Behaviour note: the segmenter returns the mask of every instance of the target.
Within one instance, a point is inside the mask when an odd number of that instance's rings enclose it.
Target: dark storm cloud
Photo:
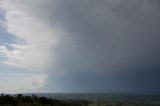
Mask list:
[[[57,27],[67,34],[62,35],[60,43],[53,51],[53,60],[55,61],[50,68],[51,72],[50,79],[58,79],[62,86],[64,84],[66,88],[70,89],[72,88],[76,91],[115,91],[117,90],[122,91],[122,89],[128,90],[139,91],[144,90],[144,92],[160,88],[160,86],[156,86],[160,80],[159,76],[160,76],[159,70],[160,66],[160,47],[159,49],[160,41],[160,12],[159,14],[160,9],[159,0],[150,1],[152,0],[99,0],[53,0],[48,0],[48,2],[44,2],[42,6],[41,2],[36,8],[32,8],[27,11],[35,13],[35,17],[38,17],[42,22],[46,23],[53,28]],[[57,73],[63,73],[63,75],[57,75]],[[68,86],[72,86],[71,88]]]
[[[160,24],[159,20],[160,16],[158,13],[159,9],[159,5],[155,4],[158,2],[141,1],[137,2],[132,1],[123,1],[119,2],[113,1],[84,1],[71,1],[63,2],[65,1],[57,1],[56,14],[53,14],[53,21],[55,17],[55,22],[59,23],[63,29],[67,31],[71,35],[66,35],[65,39],[61,46],[57,48],[54,52],[57,57],[57,62],[59,65],[56,64],[56,67],[64,68],[59,70],[93,70],[109,70],[109,67],[117,67],[122,64],[126,65],[133,61],[141,61],[138,59],[144,59],[158,57],[159,47],[158,49],[159,37],[159,28],[158,30]],[[73,45],[73,47],[65,46],[67,45]]]

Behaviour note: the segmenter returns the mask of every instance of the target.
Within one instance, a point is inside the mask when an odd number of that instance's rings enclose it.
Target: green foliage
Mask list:
[[[87,102],[85,101],[77,101],[79,100],[71,101],[65,101],[54,99],[43,97],[39,97],[34,95],[30,96],[25,96],[21,94],[16,95],[18,96],[13,96],[1,94],[0,99],[0,106],[87,106]]]

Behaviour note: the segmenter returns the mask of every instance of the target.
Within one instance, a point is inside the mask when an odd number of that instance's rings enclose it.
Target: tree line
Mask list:
[[[14,96],[1,94],[0,97],[0,106],[87,106],[87,101],[83,100],[60,100],[49,98],[43,97],[39,97],[34,95],[30,96],[25,96],[21,94],[19,94]]]

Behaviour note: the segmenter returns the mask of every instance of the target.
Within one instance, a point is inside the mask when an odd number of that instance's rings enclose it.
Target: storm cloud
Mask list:
[[[40,73],[48,74],[48,80],[46,80],[46,86],[49,86],[50,91],[79,92],[143,92],[141,91],[152,93],[155,91],[160,93],[158,84],[160,73],[160,47],[159,49],[160,41],[160,12],[159,14],[160,6],[160,2],[157,0],[152,1],[148,0],[104,0],[38,0],[40,1],[32,0],[17,0],[13,1],[7,0],[2,0],[2,9],[6,11],[6,29],[16,37],[25,41],[25,46],[34,47],[26,50],[24,55],[19,56],[19,54],[12,60],[12,55],[6,59],[7,63],[11,62],[13,66],[33,67]],[[4,49],[0,51],[5,55]],[[19,59],[23,56],[26,56],[22,59]],[[12,54],[12,50],[8,53]]]

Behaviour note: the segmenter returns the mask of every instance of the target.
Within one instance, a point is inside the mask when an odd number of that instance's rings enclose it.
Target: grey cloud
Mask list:
[[[144,73],[149,70],[149,73],[154,70],[154,66],[156,63],[155,67],[159,67],[160,54],[159,42],[160,38],[159,34],[160,34],[159,26],[160,28],[160,14],[159,12],[160,8],[159,1],[157,0],[152,1],[148,0],[134,1],[136,0],[100,0],[102,1],[94,0],[48,0],[44,1],[42,0],[39,2],[25,1],[32,8],[20,7],[27,12],[43,22],[52,28],[57,28],[66,33],[66,35],[61,35],[58,46],[53,48],[53,60],[56,61],[50,68],[51,72],[50,80],[52,77],[56,78],[57,73],[61,73],[65,74],[59,77],[64,77],[61,83],[66,82],[63,80],[67,79],[72,80],[66,86],[76,84],[74,89],[80,90],[76,87],[82,86],[80,88],[86,87],[86,89],[93,89],[87,86],[88,84],[84,80],[89,80],[89,83],[93,83],[93,88],[99,90],[96,86],[100,82],[101,82],[99,86],[102,86],[104,92],[108,85],[112,88],[109,89],[116,88],[113,84],[126,84],[122,89],[126,87],[132,85],[134,90],[140,89],[144,88],[138,88],[136,84],[134,85],[132,80],[137,79],[137,76],[133,74],[131,76],[130,73],[135,73],[139,75],[138,78],[142,77],[142,79],[148,79],[140,73]],[[103,74],[104,76],[100,78],[97,73]],[[114,83],[114,80],[120,80],[123,82],[118,82]],[[123,81],[130,79],[127,77],[134,78],[129,80],[129,82]],[[90,73],[93,73],[94,77],[90,77]],[[84,78],[84,74],[85,75],[89,76],[89,78]],[[158,71],[153,71],[159,75],[160,75]],[[145,80],[141,83],[146,83]],[[112,74],[111,78],[108,77]],[[155,69],[159,71],[159,68]],[[150,67],[152,68],[145,68]]]
[[[159,6],[155,0],[155,2],[145,1],[136,1],[136,2],[132,0],[128,1],[122,1],[117,3],[116,1],[103,1],[99,2],[95,0],[96,1],[90,1],[86,2],[82,1],[71,1],[63,2],[65,1],[58,1],[56,9],[57,14],[53,14],[53,19],[50,23],[54,25],[54,19],[56,16],[56,22],[59,22],[63,29],[70,33],[62,42],[62,46],[54,51],[57,56],[57,61],[63,69],[63,64],[69,66],[69,65],[74,66],[73,70],[81,69],[83,66],[83,70],[107,70],[109,66],[118,67],[117,65],[130,62],[145,58],[151,58],[159,52],[158,48],[159,32],[158,28],[160,24],[159,19],[160,15],[158,14]],[[72,44],[77,46],[75,48],[71,48],[65,45],[72,45]],[[72,70],[64,66],[64,70],[69,69],[67,70]],[[69,60],[69,62],[65,61]],[[76,66],[79,65],[79,67]]]

